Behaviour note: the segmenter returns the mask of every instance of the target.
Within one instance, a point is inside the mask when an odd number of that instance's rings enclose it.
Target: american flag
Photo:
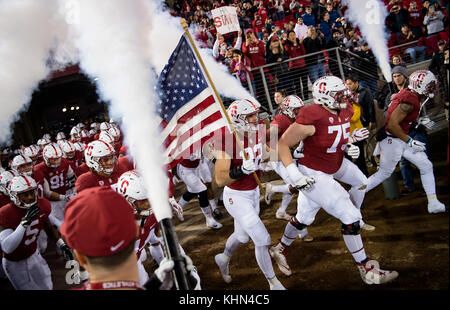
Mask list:
[[[159,78],[155,89],[159,96],[159,101],[157,105],[157,113],[161,118],[162,131],[161,135],[165,151],[164,157],[166,160],[165,164],[171,169],[184,159],[188,159],[190,155],[202,149],[203,144],[227,126],[226,118],[222,115],[222,110],[207,80],[188,38],[185,33],[181,38],[168,63],[163,70]]]

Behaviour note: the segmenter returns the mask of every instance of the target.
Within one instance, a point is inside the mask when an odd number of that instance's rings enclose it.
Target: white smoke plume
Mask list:
[[[146,1],[142,0],[125,1],[121,0],[79,0],[79,23],[74,23],[73,27],[77,30],[79,37],[76,44],[80,52],[80,64],[83,70],[92,77],[98,78],[97,84],[101,97],[106,101],[110,101],[110,113],[113,118],[121,118],[125,136],[125,140],[141,174],[144,179],[150,201],[158,221],[173,216],[167,200],[168,186],[168,179],[163,167],[162,150],[159,146],[158,127],[159,123],[154,116],[154,104],[155,100],[153,92],[155,80],[148,59],[154,55],[148,54],[159,49],[149,46],[150,18]]]
[[[388,14],[387,8],[381,0],[346,0],[343,2],[349,6],[345,13],[350,22],[356,26],[358,26],[364,38],[368,43],[376,58],[383,75],[388,82],[392,82],[391,69],[389,62],[389,53],[387,44],[388,38],[387,40],[388,33],[385,26],[385,20]]]
[[[28,107],[33,92],[37,87],[40,81],[44,80],[50,72],[47,62],[50,51],[55,43],[56,31],[62,23],[53,9],[57,3],[53,0],[47,0],[44,6],[40,1],[30,0],[16,0],[10,1],[2,0],[0,4],[0,105],[0,143],[10,143],[11,135],[11,125],[19,118],[19,113]]]
[[[168,11],[164,9],[163,1],[159,0],[148,0],[150,9],[149,13],[152,19],[152,27],[150,35],[150,42],[152,47],[151,54],[151,61],[158,75],[167,63],[170,56],[176,47],[184,31],[180,23],[181,18],[171,16]],[[212,50],[205,48],[199,51],[211,78],[219,94],[234,99],[240,99],[244,98],[251,99],[253,98],[249,92],[245,89],[237,79],[229,74],[227,67],[217,62],[212,55]],[[191,35],[195,40],[194,27],[191,26],[190,31]]]

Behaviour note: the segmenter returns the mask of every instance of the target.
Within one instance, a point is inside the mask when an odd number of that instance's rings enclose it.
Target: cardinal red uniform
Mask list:
[[[80,175],[76,181],[75,186],[75,191],[78,193],[85,189],[93,187],[102,186],[110,186],[114,189],[119,178],[123,173],[133,169],[129,169],[129,162],[126,157],[122,157],[117,160],[113,173],[110,176],[106,177],[101,176],[96,173],[89,171]]]
[[[71,168],[69,161],[65,158],[61,158],[61,163],[58,168],[50,168],[43,162],[33,167],[33,175],[35,175],[39,178],[41,177],[47,181],[49,185],[50,190],[58,193],[59,194],[64,195],[68,189],[67,186],[68,174]]]
[[[0,208],[7,204],[11,202],[11,201],[8,196],[5,195],[0,193]]]
[[[298,160],[299,164],[303,165],[309,168],[329,174],[334,174],[341,166],[344,156],[344,152],[346,149],[346,145],[350,136],[350,120],[353,114],[353,109],[351,105],[347,105],[347,109],[341,110],[337,115],[316,104],[301,108],[297,116],[296,122],[303,125],[313,125],[315,128],[315,134],[303,140],[304,144],[304,149],[303,151],[304,157]]]
[[[395,96],[388,108],[386,116],[385,127],[387,132],[389,133],[389,130],[387,129],[387,125],[391,116],[392,112],[397,108],[399,104],[403,103],[407,103],[412,105],[413,109],[399,124],[403,130],[405,134],[408,134],[412,122],[418,118],[420,109],[420,102],[417,95],[416,95],[408,89],[404,88]]]
[[[42,198],[38,198],[39,213],[27,228],[26,228],[21,241],[15,250],[8,254],[3,252],[3,267],[8,277],[15,289],[43,290],[44,289],[51,290],[53,287],[50,270],[46,262],[42,257],[37,249],[37,244],[39,235],[44,226],[44,221],[46,221],[51,211],[51,207],[49,201]],[[27,211],[16,206],[11,202],[0,209],[0,225],[6,230],[16,230]]]
[[[292,122],[289,118],[289,117],[283,114],[277,114],[270,124],[272,126],[276,126],[278,129],[278,139],[281,138],[281,137],[283,134],[289,127],[292,123]]]

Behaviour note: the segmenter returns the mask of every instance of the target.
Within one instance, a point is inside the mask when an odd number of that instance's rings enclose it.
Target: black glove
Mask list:
[[[29,208],[26,214],[22,219],[21,221],[21,225],[25,227],[25,228],[29,226],[36,216],[40,213],[40,209],[37,204],[35,204]]]
[[[62,251],[63,256],[66,261],[74,260],[74,257],[72,252],[68,245],[61,239],[59,239],[56,244],[57,244],[58,248]]]

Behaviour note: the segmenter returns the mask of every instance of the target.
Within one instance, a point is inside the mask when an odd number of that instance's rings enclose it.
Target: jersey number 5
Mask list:
[[[331,147],[327,149],[327,153],[335,153],[338,145],[342,138],[342,135],[344,140],[349,138],[350,136],[349,127],[350,129],[350,123],[345,123],[341,125],[328,126],[328,133],[331,134],[334,132],[337,132],[335,139]]]

